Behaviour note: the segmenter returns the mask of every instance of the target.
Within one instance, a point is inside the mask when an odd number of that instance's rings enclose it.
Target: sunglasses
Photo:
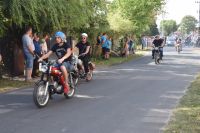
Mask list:
[[[84,37],[82,37],[82,39],[87,39]]]

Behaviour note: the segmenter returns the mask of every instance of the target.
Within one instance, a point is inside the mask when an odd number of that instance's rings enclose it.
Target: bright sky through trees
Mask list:
[[[182,18],[187,15],[191,15],[195,17],[198,21],[198,12],[199,8],[197,3],[195,3],[195,1],[199,1],[200,3],[200,0],[166,0],[166,4],[164,8],[164,9],[166,12],[165,16],[164,14],[164,19],[172,19],[176,21],[178,25],[180,23]],[[158,18],[157,23],[159,24],[162,19],[162,15],[161,14]]]

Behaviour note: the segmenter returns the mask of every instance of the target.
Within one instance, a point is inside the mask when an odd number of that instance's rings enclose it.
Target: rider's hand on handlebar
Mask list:
[[[43,61],[40,57],[38,60],[38,62],[42,62]]]
[[[62,64],[62,63],[64,60],[63,59],[59,59],[57,62],[60,64]]]
[[[78,56],[85,56],[86,54],[87,53],[83,53]]]

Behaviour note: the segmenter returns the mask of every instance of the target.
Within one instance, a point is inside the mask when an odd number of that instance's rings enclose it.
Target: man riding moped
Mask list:
[[[67,94],[70,89],[68,83],[68,72],[69,72],[74,69],[73,68],[72,64],[70,63],[72,56],[72,52],[71,47],[70,45],[66,43],[66,36],[63,32],[59,31],[55,33],[55,40],[56,42],[49,52],[41,57],[42,58],[39,58],[38,62],[40,62],[45,59],[49,57],[52,53],[55,53],[56,54],[58,58],[57,63],[56,65],[61,68],[59,69],[61,70],[65,80],[64,90],[64,94]]]
[[[159,37],[161,36],[157,35],[156,34],[155,38],[152,43],[152,48],[153,46],[152,53],[152,59],[154,59],[155,49],[157,46],[159,49],[160,54],[160,58],[162,61],[163,54],[164,40]]]
[[[89,67],[90,63],[89,64],[90,60],[90,51],[91,47],[89,42],[87,41],[88,35],[86,33],[82,33],[81,36],[81,41],[77,43],[76,48],[78,48],[79,54],[79,58],[82,62],[83,63],[83,67],[81,67],[81,70],[85,72],[84,73],[83,77],[86,77],[86,81],[88,77],[89,78],[90,78],[89,75],[90,75],[89,71]]]

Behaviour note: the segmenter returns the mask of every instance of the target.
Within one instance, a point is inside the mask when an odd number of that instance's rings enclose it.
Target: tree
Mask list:
[[[171,33],[176,31],[177,29],[177,25],[175,20],[165,20],[161,21],[160,26],[160,30],[165,34],[163,35],[167,36]]]
[[[4,63],[9,70],[13,70],[13,65],[15,68],[14,61],[14,57],[18,57],[19,53],[23,54],[22,53],[22,46],[21,39],[23,32],[24,27],[29,25],[33,25],[34,31],[43,32],[53,33],[58,30],[62,30],[70,35],[76,35],[75,32],[79,32],[94,28],[98,22],[99,30],[101,25],[106,19],[102,20],[101,16],[106,15],[106,0],[89,0],[91,1],[85,0],[0,0],[0,20],[0,24],[1,28],[0,31],[2,39],[1,39],[0,43],[4,49],[8,50],[3,53],[7,58]],[[23,73],[23,70],[20,71]]]
[[[182,33],[186,33],[189,34],[190,32],[195,30],[197,22],[198,22],[195,17],[188,15],[184,17],[183,18],[180,24],[180,30]]]
[[[158,35],[159,33],[159,31],[155,20],[154,23],[150,25],[148,29],[146,29],[148,30],[144,32],[144,34],[152,36]]]
[[[141,34],[149,28],[154,22],[157,11],[158,13],[161,9],[161,7],[164,3],[164,0],[123,0],[114,0],[110,11],[111,13],[111,19],[113,15],[113,19],[110,20],[116,19],[116,17],[118,17],[120,18],[116,21],[109,21],[110,23],[110,25],[116,25],[112,22],[124,25],[126,25],[127,28],[128,26],[128,30],[130,30],[138,34]],[[117,26],[120,27],[122,26]]]

